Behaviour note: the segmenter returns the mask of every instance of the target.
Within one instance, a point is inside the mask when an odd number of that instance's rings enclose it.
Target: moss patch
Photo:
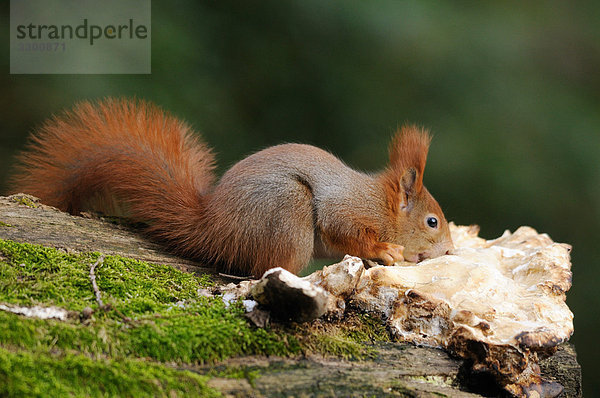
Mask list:
[[[391,341],[389,334],[381,321],[368,315],[349,312],[343,319],[337,321],[323,322],[319,320],[313,322],[310,327],[298,326],[294,331],[305,351],[313,353],[358,360],[374,357],[374,351],[368,343]]]
[[[79,311],[86,307],[97,307],[89,275],[89,266],[99,258],[98,253],[76,255],[41,246],[0,240],[0,249],[3,259],[0,265],[0,302],[30,305],[34,304],[55,305],[70,310]],[[199,290],[212,284],[207,276],[199,277],[176,270],[169,266],[150,264],[135,260],[109,255],[96,270],[97,281],[104,300],[128,315],[134,316],[163,310],[179,301],[197,299]]]
[[[27,305],[54,305],[78,312],[89,306],[94,311],[92,317],[84,322],[77,319],[67,322],[26,318],[0,311],[0,343],[27,348],[39,347],[68,349],[74,347],[79,351],[96,355],[108,354],[114,357],[141,356],[156,360],[192,363],[204,363],[243,354],[288,355],[301,351],[298,343],[291,337],[264,329],[252,328],[243,316],[243,307],[237,303],[227,308],[219,298],[205,298],[199,291],[212,283],[206,276],[199,277],[172,268],[119,257],[108,257],[95,269],[96,279],[104,301],[114,310],[104,310],[96,303],[89,275],[89,267],[100,255],[96,253],[80,255],[63,253],[54,249],[0,240],[0,251],[5,259],[0,262],[0,302]]]
[[[223,378],[236,379],[246,379],[251,386],[255,387],[255,380],[260,376],[260,371],[253,367],[238,366],[232,367],[220,366],[210,370],[207,374],[207,376]]]
[[[44,392],[53,395],[186,395],[206,391],[205,378],[175,369],[174,365],[185,367],[246,355],[269,355],[286,356],[311,353],[358,359],[373,355],[365,342],[390,339],[380,322],[367,316],[352,315],[338,322],[316,322],[306,325],[275,325],[271,328],[261,329],[252,327],[246,319],[242,303],[234,303],[227,308],[219,297],[207,298],[202,292],[213,284],[209,277],[190,274],[168,267],[115,256],[106,256],[95,268],[96,279],[105,307],[100,307],[96,301],[89,273],[91,265],[99,259],[100,253],[73,254],[46,247],[0,240],[0,303],[30,306],[35,305],[63,307],[73,314],[67,321],[34,319],[0,311],[0,395],[19,395],[26,390],[31,395]],[[242,367],[228,372],[228,377],[242,377],[253,383],[258,374],[251,369]],[[118,385],[115,390],[105,390],[106,383]],[[28,370],[34,364],[39,364],[39,370]],[[180,386],[189,384],[193,391]],[[155,380],[147,384],[142,379]]]
[[[175,397],[191,396],[214,397],[221,396],[218,392],[206,386],[208,377],[198,375],[192,372],[177,370],[140,360],[123,359],[119,360],[98,359],[94,360],[84,355],[70,353],[55,355],[45,352],[35,352],[13,351],[0,347],[0,396],[26,396],[33,397],[60,396],[84,396],[88,397],[111,396],[154,396]]]
[[[10,199],[14,202],[31,208],[35,208],[39,207],[39,204],[34,201],[29,195],[21,194],[18,194],[10,196]]]

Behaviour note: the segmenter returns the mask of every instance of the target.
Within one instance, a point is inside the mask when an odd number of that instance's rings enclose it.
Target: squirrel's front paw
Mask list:
[[[396,262],[403,261],[404,259],[403,252],[405,247],[392,243],[383,242],[378,245],[377,251],[376,258],[380,260],[387,266],[393,265]]]

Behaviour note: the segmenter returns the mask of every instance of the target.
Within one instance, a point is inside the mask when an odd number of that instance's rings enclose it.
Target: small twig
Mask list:
[[[104,255],[101,255],[95,263],[90,266],[90,278],[97,302],[100,308],[104,308],[104,305],[101,298],[101,293],[96,282],[95,270],[96,266],[100,265],[103,263],[104,259]]]
[[[101,255],[95,263],[90,266],[90,278],[96,299],[100,309],[105,311],[112,310],[119,316],[121,317],[123,321],[127,323],[131,322],[131,318],[126,316],[116,308],[110,304],[104,305],[104,304],[101,298],[101,293],[99,288],[96,282],[96,278],[95,271],[96,267],[103,264],[104,259],[104,255]]]
[[[253,277],[249,276],[241,276],[231,275],[223,273],[219,273],[218,275],[224,277],[236,280],[250,280],[254,279]]]

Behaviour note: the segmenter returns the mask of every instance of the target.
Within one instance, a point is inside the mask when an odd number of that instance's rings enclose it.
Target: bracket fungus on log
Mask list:
[[[398,340],[447,349],[454,354],[472,361],[474,371],[489,371],[506,390],[517,396],[554,396],[560,394],[561,386],[541,379],[538,361],[554,353],[558,344],[567,341],[573,332],[573,316],[565,302],[565,293],[571,287],[570,246],[554,242],[545,234],[539,234],[531,227],[522,227],[512,234],[507,231],[498,239],[488,241],[478,237],[478,227],[455,226],[451,223],[450,228],[456,248],[452,254],[424,261],[418,264],[404,263],[391,267],[377,266],[364,271],[357,282],[353,279],[345,291],[353,291],[351,295],[345,294],[357,308],[382,315]],[[308,277],[312,282],[325,288],[338,276],[327,268]],[[344,273],[344,262],[356,272],[356,259],[346,258],[342,263],[332,266]]]

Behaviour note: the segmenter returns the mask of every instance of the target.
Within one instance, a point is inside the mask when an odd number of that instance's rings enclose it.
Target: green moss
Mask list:
[[[55,305],[71,311],[72,316],[66,321],[27,318],[0,310],[0,348],[4,350],[0,365],[0,378],[15,379],[0,394],[18,394],[20,386],[27,385],[16,367],[24,367],[40,353],[52,353],[53,357],[74,358],[79,361],[89,360],[84,369],[90,375],[89,386],[76,384],[80,371],[76,366],[72,372],[60,360],[52,369],[49,354],[40,360],[42,372],[32,372],[31,381],[40,377],[40,392],[52,384],[61,395],[70,395],[72,390],[60,390],[72,384],[75,394],[101,395],[101,381],[113,366],[132,376],[132,388],[142,388],[128,364],[137,364],[140,358],[152,361],[151,370],[165,363],[187,365],[208,363],[244,355],[269,355],[288,356],[303,353],[317,353],[355,359],[370,357],[373,353],[368,343],[390,339],[379,320],[367,316],[351,315],[337,322],[316,321],[311,324],[286,326],[278,325],[263,329],[252,327],[245,317],[242,303],[234,303],[227,307],[219,297],[207,298],[200,291],[212,285],[209,276],[199,276],[179,271],[168,266],[151,264],[117,256],[107,256],[96,266],[95,275],[105,306],[101,308],[96,301],[89,274],[90,266],[98,260],[99,253],[72,254],[46,247],[0,240],[0,302],[18,305]],[[258,374],[254,369],[242,367],[227,374],[232,377],[242,377],[253,383]],[[171,394],[165,387],[145,395],[160,395]],[[111,390],[108,395],[137,395],[132,392]],[[126,376],[121,380],[114,379],[114,383],[128,385]],[[88,358],[108,358],[103,363]],[[92,315],[83,309],[92,308]],[[6,351],[7,346],[18,352]]]
[[[381,319],[365,314],[356,314],[350,323],[350,327],[346,331],[348,337],[357,342],[390,342],[391,340],[390,336],[384,324]]]
[[[333,356],[354,359],[361,359],[369,356],[369,350],[361,343],[353,341],[344,333],[339,332],[337,333],[327,333],[316,335],[310,339],[309,344],[314,351],[328,354]]]
[[[208,372],[206,376],[215,377],[237,379],[246,379],[251,386],[255,388],[255,381],[260,375],[260,371],[252,367],[237,366],[233,367],[221,367],[215,368]]]
[[[0,221],[0,226],[3,227],[14,227],[13,225]]]
[[[38,304],[59,306],[74,311],[82,311],[86,306],[96,310],[92,319],[82,323],[77,319],[66,322],[25,318],[0,311],[0,343],[32,348],[40,346],[65,349],[74,348],[82,352],[123,357],[143,356],[159,361],[195,363],[209,362],[243,354],[289,355],[300,351],[300,347],[293,337],[263,329],[252,328],[245,319],[241,305],[235,304],[227,308],[219,298],[205,298],[198,291],[211,283],[206,276],[200,277],[179,271],[167,266],[156,265],[119,257],[109,256],[94,270],[103,301],[119,311],[101,310],[96,302],[89,276],[90,265],[97,260],[99,254],[74,255],[43,247],[0,240],[0,251],[5,259],[0,260],[0,302],[27,305]],[[125,321],[122,314],[131,319]]]
[[[33,304],[56,305],[71,310],[79,311],[88,306],[93,308],[97,306],[89,277],[89,268],[99,257],[98,253],[77,255],[65,253],[55,249],[22,243],[0,240],[0,252],[5,258],[0,263],[0,302],[20,304]],[[97,266],[96,272],[97,282],[106,302],[112,304],[127,316],[140,315],[166,309],[179,301],[194,299],[198,297],[198,290],[212,284],[207,276],[200,277],[179,271],[168,266],[152,264],[116,256],[107,256],[102,263]]]
[[[0,302],[32,305],[36,304],[55,305],[74,310],[80,310],[86,306],[95,304],[93,294],[88,276],[89,270],[81,257],[60,252],[56,250],[42,247],[0,240],[0,252],[4,258],[0,263]],[[86,256],[85,261],[90,261]]]
[[[302,327],[298,327],[294,330],[302,346],[306,351],[350,359],[364,359],[373,357],[374,351],[369,344],[379,341],[390,341],[390,336],[380,320],[364,314],[358,314],[349,312],[343,319],[336,322],[327,322],[315,321],[310,328]]]
[[[217,397],[221,395],[206,385],[208,378],[191,372],[173,369],[166,366],[145,361],[125,359],[121,360],[92,359],[84,355],[70,353],[55,355],[41,351],[28,352],[8,350],[0,346],[0,396],[12,397],[23,396],[33,397],[62,396],[101,397],[110,396],[150,396],[177,397],[190,396]]]
[[[82,323],[77,320],[69,322],[28,318],[5,312],[0,312],[0,344],[4,345],[8,344],[30,349],[39,348],[75,349],[81,352],[116,357],[147,357],[159,361],[186,363],[205,363],[243,354],[288,355],[300,352],[300,347],[293,337],[274,333],[263,329],[253,329],[247,324],[239,311],[223,311],[223,317],[217,316],[219,303],[207,304],[206,314],[181,314],[163,318],[150,319],[127,323],[106,317],[94,319],[90,322]]]
[[[299,352],[300,348],[293,338],[284,334],[278,334],[268,330],[251,328],[243,316],[243,309],[237,305],[227,310],[221,300],[212,300],[211,306],[197,307],[192,315],[175,315],[145,322],[124,332],[132,348],[133,352],[163,361],[174,360],[185,362],[209,362],[243,354],[288,355]]]
[[[34,202],[31,198],[26,195],[13,195],[11,198],[14,202],[32,208],[36,208],[40,206]]]

